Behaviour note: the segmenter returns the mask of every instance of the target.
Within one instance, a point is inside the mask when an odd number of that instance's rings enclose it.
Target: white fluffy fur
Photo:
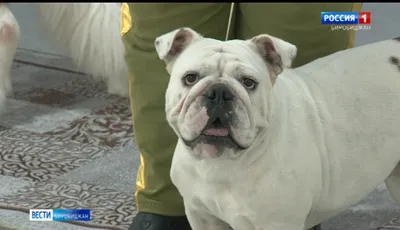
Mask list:
[[[51,37],[68,52],[67,56],[71,57],[79,70],[96,78],[100,78],[108,83],[108,92],[124,96],[128,96],[128,87],[127,70],[123,56],[124,50],[123,44],[120,38],[120,3],[59,3],[55,4],[47,3],[38,4],[38,13],[39,23],[45,27],[50,33]],[[10,93],[12,89],[10,74],[12,63],[20,37],[20,31],[18,23],[11,12],[6,5],[0,3],[0,112],[4,110],[4,104],[6,95]]]
[[[123,44],[120,38],[120,3],[43,3],[39,5],[39,13],[40,23],[48,29],[59,45],[64,46],[68,52],[68,56],[72,58],[79,70],[85,73],[104,80],[108,83],[108,93],[117,94],[127,97],[128,91],[127,71],[123,55],[124,49]]]
[[[7,95],[12,92],[12,88],[10,75],[12,63],[20,37],[20,29],[18,24],[11,11],[7,8],[5,4],[0,4],[0,114],[4,109],[5,99]]]

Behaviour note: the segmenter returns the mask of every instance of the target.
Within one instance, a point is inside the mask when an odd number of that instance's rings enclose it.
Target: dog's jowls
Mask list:
[[[5,4],[0,3],[0,114],[3,110],[6,96],[12,92],[11,77],[11,69],[13,60],[20,37],[20,29],[18,23],[14,17],[11,11],[7,8]]]
[[[38,4],[40,23],[44,28],[50,32],[50,37],[54,39],[57,44],[63,47],[68,52],[68,56],[72,58],[79,70],[94,77],[100,78],[107,82],[109,93],[116,94],[124,96],[128,96],[128,86],[127,71],[123,55],[124,49],[122,41],[120,37],[120,3],[43,3]]]
[[[307,229],[334,216],[367,196],[376,186],[385,181],[388,189],[394,199],[400,203],[400,98],[400,40],[396,39],[379,42],[335,53],[295,69],[288,69],[297,51],[295,46],[278,38],[265,34],[246,40],[221,41],[203,37],[189,28],[182,28],[161,36],[154,43],[160,58],[165,61],[171,77],[166,94],[166,115],[169,123],[179,137],[171,166],[171,178],[184,199],[186,213],[193,230],[227,230],[231,227],[236,230],[300,230]]]

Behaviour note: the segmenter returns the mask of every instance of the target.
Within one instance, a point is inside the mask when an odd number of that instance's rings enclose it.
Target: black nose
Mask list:
[[[217,84],[213,85],[206,90],[205,95],[208,100],[209,101],[214,104],[221,105],[227,104],[227,103],[231,102],[234,98],[234,96],[232,92],[229,88],[229,87],[224,84],[218,83],[220,84]]]

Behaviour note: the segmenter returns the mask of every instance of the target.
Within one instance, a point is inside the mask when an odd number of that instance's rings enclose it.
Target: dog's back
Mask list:
[[[400,39],[394,39],[375,43],[339,52],[324,58],[319,59],[293,71],[300,74],[312,96],[318,114],[321,133],[323,137],[326,152],[321,154],[321,162],[323,170],[323,189],[320,200],[315,209],[319,214],[314,214],[321,217],[345,208],[350,204],[357,202],[370,192],[388,176],[396,166],[400,158]]]

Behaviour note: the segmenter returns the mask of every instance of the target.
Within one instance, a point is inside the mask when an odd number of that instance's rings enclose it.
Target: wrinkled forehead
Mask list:
[[[241,40],[220,41],[218,40],[208,38],[204,38],[192,44],[185,50],[184,55],[189,55],[192,57],[196,57],[201,58],[205,56],[211,57],[215,54],[226,56],[236,56],[237,58],[246,57],[250,57],[255,54],[246,43],[245,41]]]
[[[221,68],[224,69],[227,64],[236,65],[240,65],[244,67],[248,65],[253,66],[262,66],[262,58],[253,50],[251,48],[246,41],[240,40],[221,41],[213,39],[205,38],[193,43],[183,51],[182,55],[177,59],[175,65],[179,66],[179,70],[184,70],[191,69],[196,70],[201,68],[202,70],[207,69]]]

